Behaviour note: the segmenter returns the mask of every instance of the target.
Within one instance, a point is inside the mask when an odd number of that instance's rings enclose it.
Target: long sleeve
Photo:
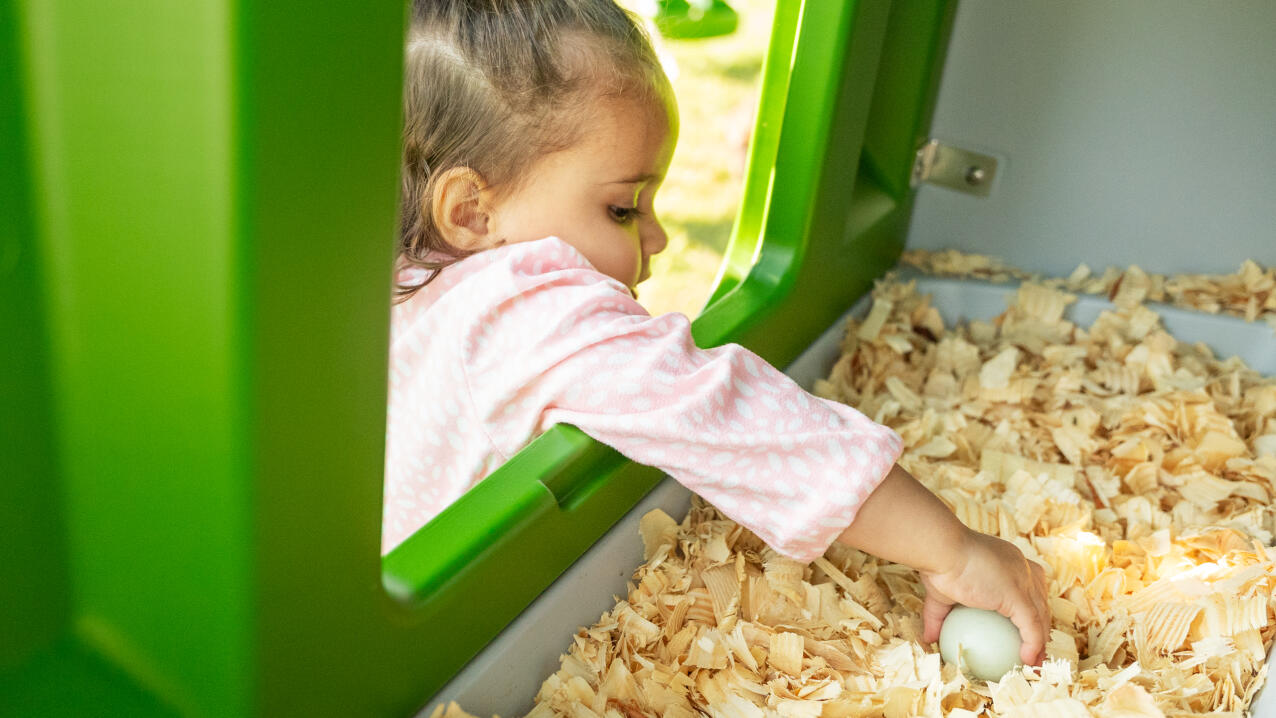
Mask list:
[[[635,461],[660,468],[762,538],[777,551],[801,561],[814,560],[852,522],[858,510],[894,464],[902,448],[899,437],[852,408],[812,396],[754,354],[735,344],[702,351],[693,344],[688,320],[679,314],[650,317],[619,283],[595,271],[569,246],[556,240],[542,240],[546,245],[510,258],[498,300],[482,303],[461,339],[465,393],[500,458],[507,458],[552,424],[568,422]]]

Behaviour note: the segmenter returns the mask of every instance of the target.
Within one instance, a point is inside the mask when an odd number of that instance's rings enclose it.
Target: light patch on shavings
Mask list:
[[[1165,718],[1165,714],[1157,705],[1151,694],[1141,686],[1133,683],[1125,683],[1119,687],[1109,692],[1094,712],[1101,718]]]
[[[979,384],[986,389],[1005,389],[1009,384],[1009,380],[1015,369],[1020,352],[1015,346],[1008,346],[1003,349],[995,356],[984,363],[979,374]]]
[[[801,636],[795,633],[781,631],[771,635],[769,645],[769,651],[767,660],[770,667],[789,676],[799,676],[802,672],[803,641]]]
[[[864,322],[860,324],[856,334],[858,338],[869,341],[877,339],[884,324],[891,314],[893,304],[889,299],[881,298],[875,298],[873,305]]]
[[[644,548],[644,561],[650,561],[661,548],[671,547],[676,540],[678,524],[675,520],[663,511],[656,509],[645,514],[639,521],[639,529]]]
[[[1188,605],[1171,602],[1165,602],[1156,604],[1142,619],[1135,639],[1139,655],[1147,655],[1148,651],[1163,654],[1168,654],[1178,650],[1185,642],[1192,623],[1201,612],[1200,605]]]

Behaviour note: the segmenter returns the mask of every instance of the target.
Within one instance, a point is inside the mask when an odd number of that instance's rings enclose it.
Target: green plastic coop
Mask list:
[[[555,427],[384,559],[379,556],[390,280],[398,180],[403,3],[0,0],[0,669],[0,716],[411,716],[425,705],[663,479],[567,427]],[[1149,270],[1231,270],[1245,256],[1276,264],[1276,239],[1244,228],[1272,226],[1275,91],[1262,81],[1276,54],[1257,29],[1276,26],[1273,6],[1124,5],[922,0],[779,0],[740,212],[716,289],[692,328],[702,346],[740,341],[779,367],[792,361],[895,264],[905,244],[991,251],[1032,269],[1049,270],[1081,256],[1127,263],[1139,250]],[[1185,67],[1231,68],[1209,113],[1171,112],[1146,99],[1143,114],[1094,116],[1071,104],[1042,109],[1041,96],[1090,97],[1107,78],[1159,76],[1156,56],[1132,67],[1106,64],[1115,48],[1157,47],[1162,22],[1181,38]],[[1116,158],[1118,179],[1172,171],[1179,195],[1127,184],[1192,233],[1173,209],[1215,203],[1231,223],[1207,256],[1182,236],[1159,237],[1133,219],[1114,242],[1073,206],[1118,189],[1067,165],[1082,137],[1094,136],[1093,154]],[[997,175],[964,173],[986,198],[913,182],[919,148],[946,128],[947,138],[1000,160]],[[1238,135],[1251,154],[1168,154],[1127,162],[1123,144]],[[1019,213],[1030,210],[1076,243],[1025,230]],[[1013,81],[1044,51],[1049,82]],[[1070,194],[1034,179],[1078,175]],[[1161,110],[1163,133],[1137,125]],[[1185,69],[1164,91],[1195,80]]]

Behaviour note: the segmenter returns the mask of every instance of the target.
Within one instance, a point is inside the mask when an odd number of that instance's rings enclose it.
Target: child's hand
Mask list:
[[[1040,664],[1051,619],[1047,602],[1044,575],[1040,566],[1027,560],[1013,544],[972,530],[962,524],[942,502],[897,464],[865,502],[854,521],[837,540],[880,557],[918,569],[927,593],[923,610],[925,642],[937,641],[943,621],[955,603],[996,611],[1008,617],[1018,627],[1023,642],[1020,655],[1026,665]]]
[[[921,578],[926,590],[923,612],[925,642],[938,641],[942,622],[956,602],[969,607],[993,610],[1010,618],[1018,629],[1022,640],[1019,656],[1025,665],[1039,665],[1044,658],[1044,649],[1051,625],[1051,615],[1046,596],[1046,584],[1042,568],[1037,564],[1026,559],[1013,544],[995,537],[967,530],[959,561],[951,569],[940,572],[921,572]]]

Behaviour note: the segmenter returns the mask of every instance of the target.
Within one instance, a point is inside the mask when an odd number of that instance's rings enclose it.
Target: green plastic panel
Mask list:
[[[35,647],[51,642],[69,617],[69,584],[65,562],[65,534],[56,484],[47,347],[42,332],[43,305],[33,233],[32,198],[28,181],[31,173],[25,157],[25,108],[22,102],[17,64],[9,61],[18,38],[13,6],[0,2],[0,254],[0,566],[0,672],[28,662]]]
[[[549,432],[383,560],[378,560],[391,255],[395,218],[404,8],[401,3],[329,2],[0,0],[0,423],[0,715],[215,716],[404,716],[417,708],[661,478],[566,426]],[[926,122],[950,11],[944,2],[781,0],[743,205],[720,290],[693,328],[702,345],[740,340],[780,365],[796,355],[897,257],[908,212],[907,166]]]

